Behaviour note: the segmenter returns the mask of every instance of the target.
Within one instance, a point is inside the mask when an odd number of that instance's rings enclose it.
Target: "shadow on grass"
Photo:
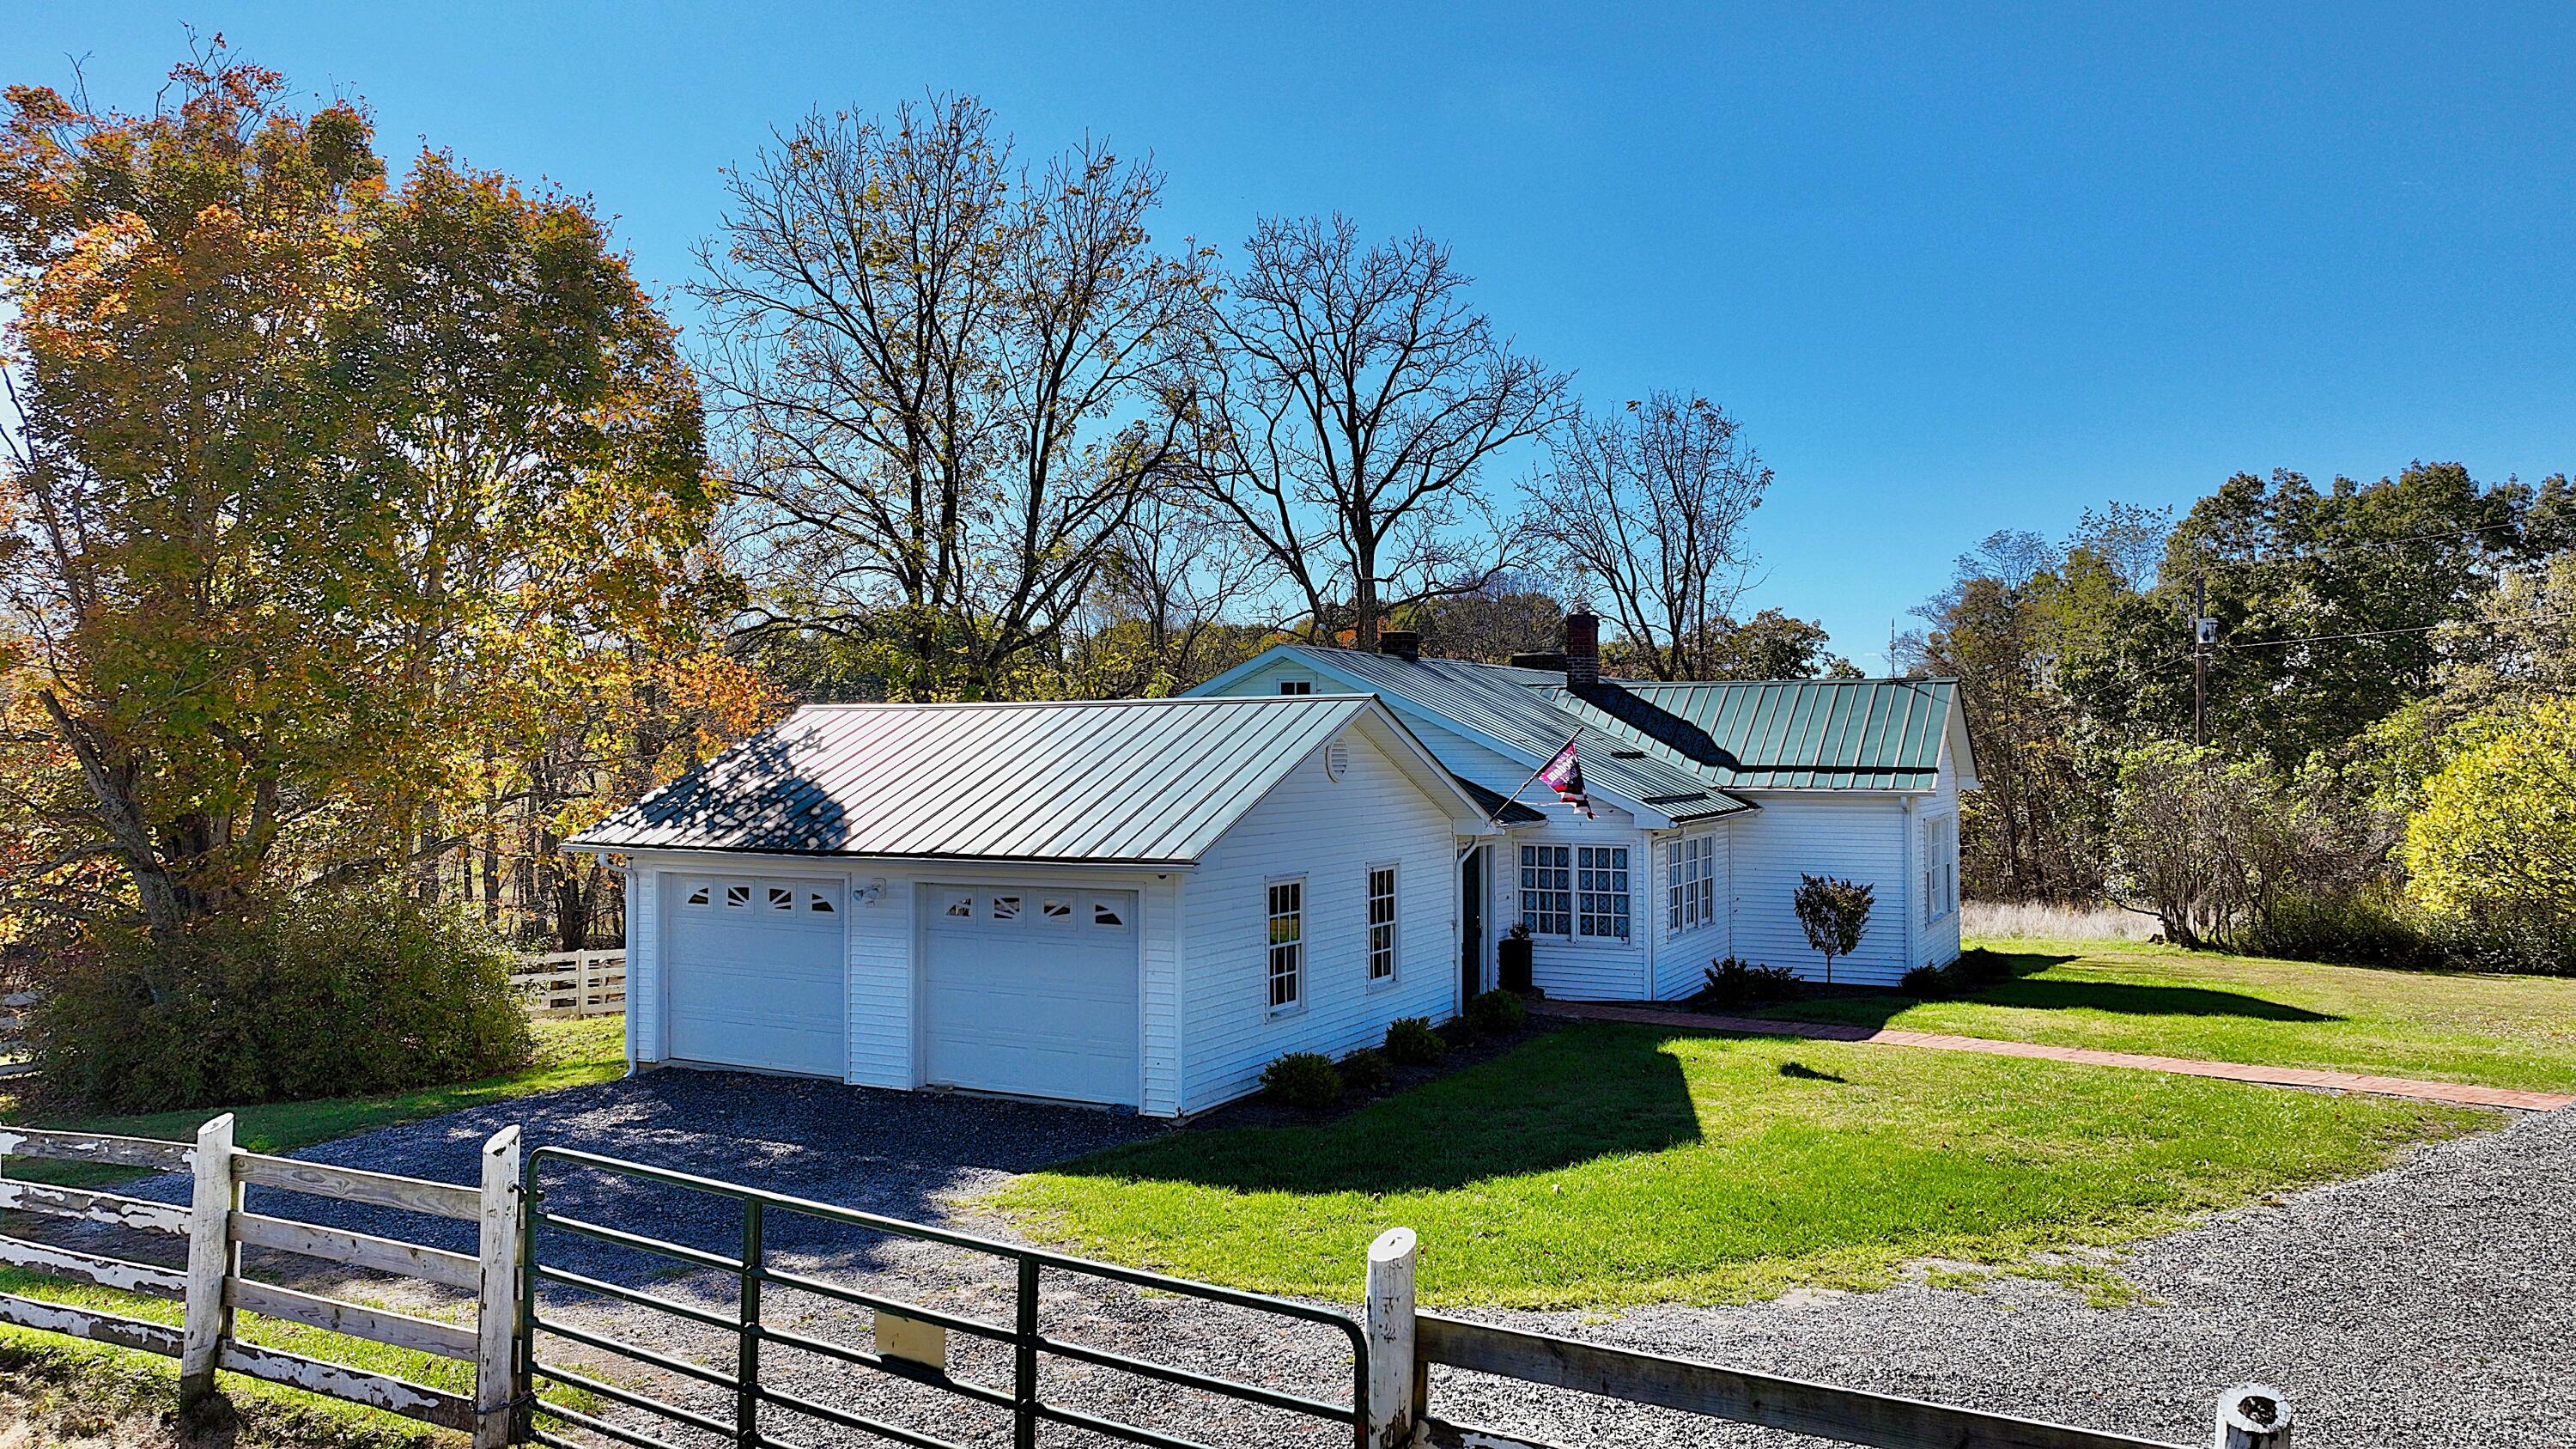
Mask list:
[[[1699,1125],[1682,1067],[1653,1031],[1580,1025],[1537,1038],[1485,1064],[1391,1097],[1321,1125],[1182,1132],[1108,1151],[1049,1169],[1063,1176],[1182,1182],[1239,1192],[1384,1193],[1452,1190],[1480,1181],[1545,1173],[1606,1157],[1658,1152],[1700,1140]]]
[[[2086,1010],[2140,1017],[2225,1017],[2287,1023],[2323,1023],[2343,1018],[2239,992],[2212,988],[2042,978],[2039,973],[2079,958],[2063,954],[1987,952],[1989,956],[2006,964],[2011,974],[2006,979],[1957,999],[1978,1005],[2041,1010]],[[1768,1018],[1806,1019],[1880,1027],[1921,1002],[1894,992],[1787,1002],[1758,1013]]]

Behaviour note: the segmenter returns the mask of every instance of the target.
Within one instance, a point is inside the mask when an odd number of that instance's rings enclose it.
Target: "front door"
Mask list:
[[[1460,861],[1461,923],[1460,1006],[1481,992],[1483,983],[1486,847],[1478,846],[1470,850]]]

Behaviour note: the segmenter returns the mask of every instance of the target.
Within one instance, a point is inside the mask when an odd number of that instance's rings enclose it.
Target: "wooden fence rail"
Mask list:
[[[1510,1432],[1449,1423],[1430,1415],[1428,1368],[1436,1364],[1627,1401],[1780,1429],[1834,1442],[1886,1449],[2178,1449],[2161,1441],[1780,1377],[1416,1311],[1414,1298],[1415,1239],[1410,1229],[1393,1229],[1371,1248],[1366,1304],[1372,1355],[1372,1445],[1384,1449],[1423,1444],[1445,1449],[1548,1449]],[[2261,1385],[2232,1387],[2218,1399],[2215,1443],[2219,1449],[2288,1449],[2291,1417],[2287,1398]]]
[[[511,978],[530,1016],[542,1018],[581,1017],[618,1014],[625,1010],[626,986],[626,952],[622,949],[555,953],[522,957]]]
[[[9,1155],[108,1164],[191,1175],[188,1208],[112,1193],[0,1180],[0,1208],[185,1237],[189,1241],[184,1271],[0,1235],[0,1261],[32,1271],[183,1302],[180,1328],[0,1293],[0,1321],[178,1358],[182,1407],[213,1394],[218,1369],[335,1397],[474,1435],[476,1449],[496,1449],[510,1442],[515,1391],[511,1335],[516,1318],[519,1128],[506,1128],[486,1143],[484,1181],[474,1188],[238,1151],[229,1113],[203,1125],[194,1144],[0,1126],[0,1167]],[[242,1248],[253,1247],[463,1290],[475,1296],[475,1320],[470,1326],[355,1304],[242,1276]],[[311,1325],[331,1332],[473,1363],[476,1388],[469,1396],[238,1339],[234,1315],[244,1311]],[[478,1254],[469,1255],[244,1209],[243,1190],[251,1186],[477,1222],[483,1231]]]

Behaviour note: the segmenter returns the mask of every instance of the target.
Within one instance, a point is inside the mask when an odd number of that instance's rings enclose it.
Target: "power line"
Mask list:
[[[2549,621],[2576,618],[2576,611],[2562,612],[2492,619],[2449,620],[2434,625],[2374,630],[2237,643],[2222,643],[2216,647],[2234,650],[2273,648],[2304,643],[2329,642],[2425,633],[2445,628]]]

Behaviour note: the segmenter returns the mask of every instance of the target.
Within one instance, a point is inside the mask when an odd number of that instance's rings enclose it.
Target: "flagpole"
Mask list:
[[[1580,729],[1565,744],[1548,756],[1515,791],[1505,798],[1502,804],[1488,815],[1484,824],[1489,826],[1498,822],[1502,811],[1509,808],[1530,783],[1534,783],[1566,748],[1578,744],[1580,739]]]

